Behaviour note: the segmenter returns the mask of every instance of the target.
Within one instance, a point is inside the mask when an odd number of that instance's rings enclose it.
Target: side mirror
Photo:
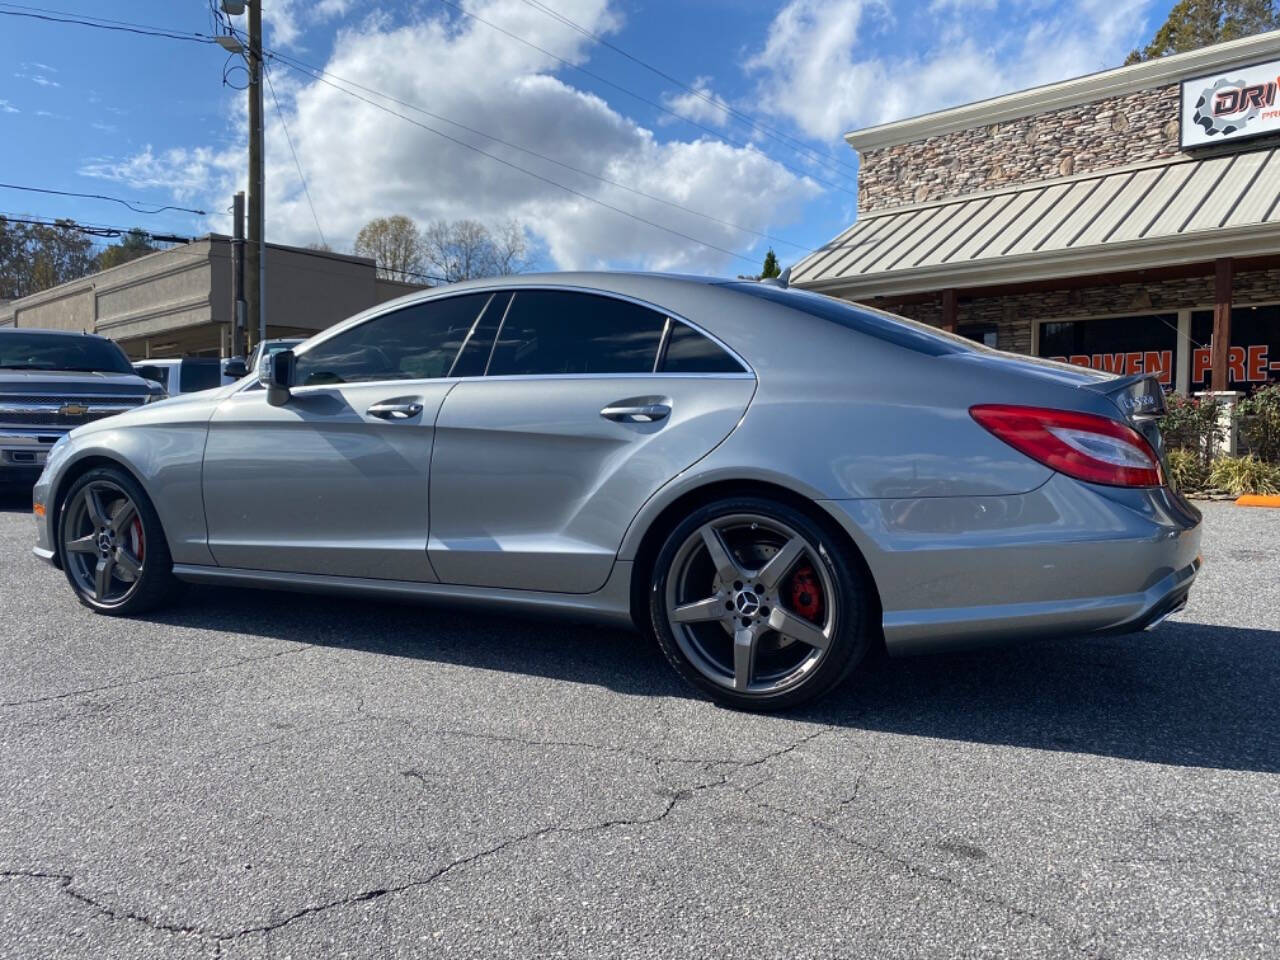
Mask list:
[[[227,360],[224,364],[223,369],[224,375],[236,380],[238,380],[246,376],[248,372],[245,362],[241,359],[236,358]]]
[[[258,376],[259,381],[266,390],[268,403],[274,406],[281,406],[287,403],[291,397],[290,390],[294,381],[295,358],[292,350],[283,350],[263,357],[259,365]]]

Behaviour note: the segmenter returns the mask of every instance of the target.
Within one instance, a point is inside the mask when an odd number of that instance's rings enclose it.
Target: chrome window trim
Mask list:
[[[316,391],[384,385],[388,386],[421,383],[435,383],[454,384],[477,381],[495,382],[645,379],[712,380],[756,380],[752,373],[666,373],[636,372],[630,373],[555,374],[524,374],[462,377],[452,378],[448,377],[421,379],[400,379],[357,381],[329,384],[318,384],[290,388],[293,394],[311,395]]]
[[[754,369],[740,354],[702,326],[667,308],[642,299],[600,288],[562,284],[515,284],[496,287],[489,290],[490,294],[511,293],[514,297],[507,303],[507,312],[519,292],[556,291],[588,294],[629,303],[648,309],[670,321],[682,323],[709,339],[733,358],[743,369],[743,373],[721,374],[657,374],[653,373],[617,374],[552,374],[487,376],[488,362],[484,379],[558,379],[596,377],[663,376],[737,378],[757,379]],[[306,351],[294,355],[301,356],[332,338],[389,314],[415,306],[455,297],[487,292],[473,289],[431,296],[363,317],[339,324],[308,342]],[[403,379],[393,379],[385,381],[354,381],[350,384],[314,385],[331,387],[374,383],[397,383],[414,382]],[[495,348],[501,334],[501,324],[493,340]],[[450,378],[430,378],[430,382],[446,381]],[[458,378],[458,380],[483,379],[480,377]],[[295,387],[294,390],[309,389],[314,387]],[[490,364],[494,354],[491,347]],[[507,316],[504,311],[503,325]]]

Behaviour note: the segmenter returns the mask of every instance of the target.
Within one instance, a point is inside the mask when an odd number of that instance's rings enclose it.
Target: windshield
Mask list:
[[[17,370],[54,370],[88,372],[134,373],[129,361],[121,349],[111,341],[91,336],[74,336],[16,332],[0,333],[0,369]]]

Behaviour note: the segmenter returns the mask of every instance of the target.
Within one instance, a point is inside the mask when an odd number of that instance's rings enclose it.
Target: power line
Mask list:
[[[276,51],[270,51],[269,56],[286,64],[299,66],[402,106],[424,115],[581,175],[618,188],[627,192],[681,211],[766,240],[808,252],[811,248],[800,243],[771,235],[688,207],[676,202],[637,189],[602,175],[597,174],[427,110],[420,106],[331,73],[321,68]]]
[[[280,62],[291,68],[369,105],[465,148],[589,202],[701,246],[753,264],[757,259],[697,238],[633,213],[545,176],[398,112],[384,105],[334,83],[322,75],[315,74],[306,69],[281,58]]]
[[[298,173],[304,193],[311,211],[321,243],[326,246],[328,245],[323,233],[313,201],[305,177],[274,88],[264,60],[262,72],[272,96],[275,107]]]
[[[581,34],[617,53],[663,79],[676,85],[690,94],[748,125],[757,131],[779,142],[791,144],[793,149],[804,152],[831,168],[832,163],[856,172],[856,167],[842,160],[819,153],[803,142],[770,127],[695,88],[634,55],[556,11],[538,0],[521,0],[527,5],[551,17]]]
[[[52,220],[6,214],[0,214],[0,219],[5,222],[47,227],[62,230],[73,230],[87,235],[105,239],[119,238],[127,234],[139,234],[154,242],[185,244],[191,242],[191,237],[152,233],[138,228],[129,228],[79,223],[69,219]]]
[[[6,7],[18,7],[17,9],[0,9],[0,15],[25,18],[54,23],[80,25],[104,30],[208,44],[216,43],[215,38],[196,32],[179,32],[94,18],[90,19],[74,15],[64,14],[60,11],[46,11],[34,12],[40,8],[19,7],[18,5],[2,4]]]
[[[682,114],[574,63],[496,24],[450,0],[439,1],[464,15],[479,22],[593,80],[618,91],[648,106],[694,127],[718,140],[740,149],[756,149],[750,145],[700,123]],[[775,157],[769,157],[794,175],[808,178],[828,188],[856,197],[856,191],[818,176],[808,171],[803,171]]]
[[[172,205],[163,205],[154,210],[142,209],[134,204],[145,201],[130,201],[119,198],[98,194],[74,192],[4,183],[0,183],[0,188],[29,192],[61,196],[108,201],[121,204],[137,214],[153,215],[172,210],[204,216],[208,213],[203,210]]]

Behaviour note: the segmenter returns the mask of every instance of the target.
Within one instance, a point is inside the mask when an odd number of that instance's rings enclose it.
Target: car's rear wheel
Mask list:
[[[75,481],[63,501],[59,519],[58,538],[63,569],[79,601],[97,612],[116,615],[138,614],[154,608],[170,599],[179,585],[172,573],[172,560],[157,513],[143,490],[129,474],[116,467],[91,469]]]
[[[861,565],[842,542],[804,512],[775,500],[741,496],[700,507],[670,533],[658,554],[651,577],[650,614],[655,636],[668,659],[682,676],[721,703],[741,709],[774,710],[795,706],[827,693],[846,679],[873,643],[871,596]]]

